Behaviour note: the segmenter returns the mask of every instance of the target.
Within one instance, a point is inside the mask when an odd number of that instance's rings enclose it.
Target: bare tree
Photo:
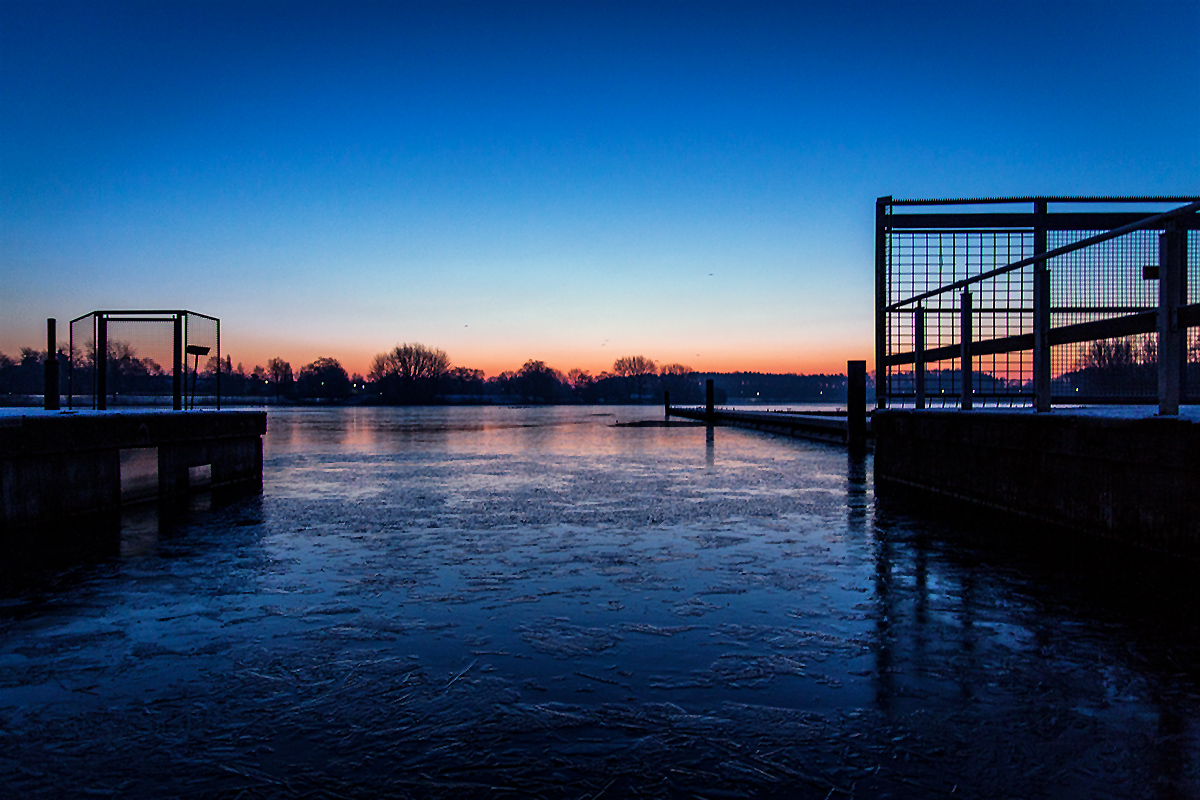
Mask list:
[[[566,380],[573,390],[580,391],[585,389],[594,382],[594,378],[587,371],[577,368],[573,368],[567,374]]]
[[[389,400],[408,403],[414,402],[422,403],[431,401],[436,394],[442,379],[450,370],[450,362],[446,353],[440,349],[430,348],[418,343],[403,343],[387,353],[376,355],[368,377],[377,384],[382,395]]]
[[[697,385],[696,372],[689,366],[678,363],[671,363],[660,368],[660,375],[663,389],[669,392],[674,403],[687,403],[698,402],[701,394]]]
[[[269,381],[273,387],[276,398],[283,394],[289,393],[294,379],[290,363],[276,356],[268,361],[266,369]]]
[[[626,383],[631,397],[635,394],[641,399],[645,393],[647,377],[657,373],[655,362],[650,359],[640,355],[634,356],[624,356],[615,360],[613,366],[613,373],[626,379]]]

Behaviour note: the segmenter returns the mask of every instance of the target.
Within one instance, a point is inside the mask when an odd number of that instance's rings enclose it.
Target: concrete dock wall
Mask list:
[[[193,474],[198,468],[211,477],[205,483],[213,488],[228,487],[262,488],[262,437],[267,426],[264,412],[144,413],[123,413],[10,417],[0,420],[0,530],[43,524],[81,514],[110,511],[122,505],[121,451],[136,448],[157,448],[158,498],[168,498],[193,490]]]
[[[668,415],[721,425],[735,426],[795,437],[837,443],[846,443],[849,436],[848,422],[845,415],[823,415],[782,412],[759,412],[751,411],[715,410],[709,415],[705,408],[669,407]],[[870,421],[864,424],[869,435]]]
[[[1194,559],[1200,555],[1200,425],[1184,419],[1165,417],[1122,419],[1068,413],[982,412],[887,410],[873,414],[875,441],[875,478],[880,491],[908,487],[952,497],[1026,517]]]

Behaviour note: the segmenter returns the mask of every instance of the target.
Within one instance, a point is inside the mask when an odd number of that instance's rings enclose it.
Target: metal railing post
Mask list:
[[[181,314],[175,314],[173,321],[172,385],[173,393],[172,407],[176,412],[183,409],[184,371],[184,363],[183,322]]]
[[[107,346],[108,320],[104,314],[98,314],[96,322],[95,349],[95,390],[94,407],[98,410],[107,410],[107,375],[108,371]]]
[[[926,406],[926,390],[924,354],[925,346],[925,308],[918,303],[914,316],[914,351],[915,407],[923,410]]]
[[[961,295],[960,318],[960,343],[961,409],[965,411],[973,409],[973,372],[971,350],[973,333],[972,328],[972,296],[970,290],[964,290]]]
[[[1050,335],[1051,319],[1050,308],[1051,283],[1047,260],[1042,259],[1034,264],[1033,280],[1034,332],[1033,371],[1036,412],[1050,412],[1052,403],[1051,382],[1052,381]],[[1038,254],[1047,252],[1047,230],[1046,226],[1047,202],[1035,200],[1034,209],[1035,220],[1033,251]]]
[[[1158,395],[1160,415],[1177,415],[1179,411],[1181,388],[1182,359],[1184,352],[1183,332],[1179,325],[1178,314],[1181,299],[1180,292],[1183,274],[1183,245],[1184,233],[1173,223],[1159,238],[1159,297],[1158,320]]]
[[[877,197],[876,210],[876,251],[875,256],[876,278],[876,321],[875,325],[876,343],[875,363],[876,371],[876,408],[883,409],[887,407],[889,387],[888,370],[886,363],[887,351],[888,316],[887,307],[888,268],[887,259],[887,211],[892,202],[892,196]]]

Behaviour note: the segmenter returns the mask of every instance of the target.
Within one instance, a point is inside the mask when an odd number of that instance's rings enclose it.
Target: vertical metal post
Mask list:
[[[711,424],[715,416],[714,403],[714,380],[710,378],[706,380],[705,390],[706,396],[706,420]]]
[[[1034,335],[1033,370],[1036,412],[1050,412],[1052,403],[1051,385],[1050,308],[1051,285],[1048,264],[1044,259],[1035,262],[1033,275]],[[1047,249],[1047,201],[1034,201],[1034,255],[1045,253]]]
[[[849,360],[847,366],[847,445],[853,450],[864,449],[866,444],[866,360]]]
[[[108,370],[107,355],[107,325],[108,321],[106,315],[99,312],[96,316],[95,356],[95,368],[96,372],[95,381],[96,393],[94,407],[98,410],[107,410],[107,374]]]
[[[73,387],[74,365],[74,320],[69,324],[68,345],[68,378],[67,387],[68,409],[73,409]]]
[[[44,410],[58,410],[60,406],[60,385],[59,364],[57,356],[56,331],[56,318],[47,318],[47,354],[44,364]]]
[[[876,288],[875,307],[876,314],[875,327],[876,406],[881,409],[886,409],[889,389],[888,370],[886,363],[887,351],[888,315],[886,311],[888,291],[887,234],[887,216],[892,200],[891,196],[877,197],[876,206],[876,235],[875,247]]]
[[[914,313],[914,353],[915,405],[916,409],[925,409],[926,403],[925,360],[924,356],[925,344],[925,309],[919,303]]]
[[[185,361],[184,357],[183,328],[182,316],[176,312],[173,319],[172,385],[173,393],[173,410],[178,411],[183,409],[183,403],[184,377],[183,373]]]
[[[961,403],[961,409],[965,411],[973,409],[973,367],[971,357],[972,333],[972,296],[970,290],[964,290],[961,295],[960,318],[960,349]]]
[[[1176,257],[1179,263],[1178,288],[1177,296],[1179,305],[1184,306],[1188,304],[1188,265],[1189,261],[1188,248],[1188,235],[1186,229],[1178,225],[1178,244],[1179,252]],[[1188,367],[1189,354],[1188,349],[1188,330],[1185,326],[1180,331],[1179,375],[1180,386],[1179,390],[1180,402],[1185,404],[1189,402]]]
[[[221,376],[222,368],[221,349],[220,326],[220,321],[216,320],[216,340],[217,362],[216,391],[216,408],[219,412],[221,408]]]
[[[1180,402],[1182,354],[1184,350],[1183,333],[1178,323],[1178,311],[1181,298],[1180,291],[1183,273],[1183,232],[1173,222],[1159,238],[1159,287],[1160,293],[1158,315],[1158,394],[1160,415],[1178,415]]]
[[[663,396],[664,408],[664,419],[669,421],[670,415],[670,399],[669,390],[664,390]]]

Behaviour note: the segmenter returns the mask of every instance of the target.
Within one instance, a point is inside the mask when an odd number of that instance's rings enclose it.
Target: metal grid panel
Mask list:
[[[218,404],[218,370],[220,362],[219,333],[218,321],[209,317],[189,313],[184,316],[184,339],[185,353],[187,347],[196,346],[206,347],[210,350],[206,355],[198,357],[189,355],[185,357],[184,371],[185,379],[184,393],[192,406],[214,406]]]
[[[1066,202],[1068,198],[1023,198],[1034,202],[1033,214],[1024,214],[1026,228],[1015,228],[995,215],[975,213],[961,226],[959,212],[919,216],[889,229],[890,205],[954,205],[961,201],[896,201],[880,198],[887,211],[881,225],[885,309],[880,317],[882,358],[902,356],[910,361],[916,348],[916,318],[924,318],[924,351],[940,351],[927,356],[925,375],[926,404],[958,405],[961,373],[959,358],[961,289],[943,288],[1033,256],[1037,247],[1033,224],[1045,224],[1045,238],[1039,249],[1046,252],[1107,232],[1111,228],[1058,230],[1064,217],[1038,216],[1038,203]],[[1078,329],[1063,331],[1065,327],[1122,319],[1118,326],[1128,328],[1131,315],[1157,312],[1159,281],[1143,274],[1143,267],[1157,267],[1159,236],[1167,222],[1159,221],[1155,228],[1136,230],[1049,260],[1051,336],[1087,336]],[[971,283],[973,340],[976,344],[972,373],[974,394],[978,402],[1030,404],[1033,399],[1034,268],[1033,264]],[[1114,402],[1147,401],[1156,397],[1158,377],[1157,332],[1121,336],[1050,347],[1051,392],[1059,403],[1072,397]],[[911,362],[880,367],[888,405],[913,405],[917,389],[915,366]],[[1188,230],[1184,304],[1200,304],[1200,230]],[[1183,399],[1200,400],[1200,329],[1192,328],[1186,334],[1188,373],[1184,378]],[[1122,203],[1161,202],[1163,198],[1109,199]],[[920,307],[906,301],[928,292]],[[1113,216],[1068,212],[1072,218]],[[982,349],[1006,349],[1010,352],[980,354]],[[1017,202],[976,200],[961,203]],[[1186,225],[1195,228],[1194,216]]]
[[[1158,230],[1141,230],[1051,259],[1051,328],[1105,319],[1111,319],[1142,311],[1155,311],[1158,304],[1158,281],[1143,279],[1143,267],[1158,264]],[[1060,397],[1083,396],[1092,399],[1130,400],[1137,399],[1152,400],[1157,392],[1157,338],[1154,333],[1060,345],[1051,348],[1051,372],[1055,381],[1054,394]],[[1104,231],[1053,231],[1048,234],[1048,246],[1053,248],[1073,243]]]
[[[107,388],[109,405],[170,406],[173,399],[172,365],[173,361],[173,318],[128,319],[119,318],[108,321],[107,358]]]
[[[888,237],[888,303],[895,303],[1033,255],[1033,235],[1031,231],[980,230],[976,231],[914,231],[891,232]],[[994,277],[972,286],[972,325],[976,341],[1032,333],[1032,267]],[[1029,351],[976,357],[972,385],[977,395],[1007,402],[1024,395],[1032,375],[1032,360]],[[924,349],[931,350],[960,344],[961,292],[940,293],[922,303],[925,323]],[[930,404],[957,403],[961,382],[959,358],[953,357],[926,363],[926,396]],[[912,352],[915,348],[915,311],[910,307],[888,313],[888,353]],[[890,368],[891,396],[911,404],[916,394],[914,367]]]
[[[90,314],[70,322],[70,360],[66,392],[69,406],[95,407],[95,316]]]

